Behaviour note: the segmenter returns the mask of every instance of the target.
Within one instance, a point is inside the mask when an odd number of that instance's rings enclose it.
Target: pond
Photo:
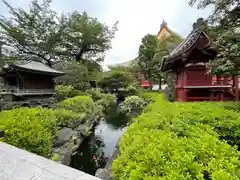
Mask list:
[[[77,152],[72,158],[71,164],[70,166],[76,169],[80,170],[89,174],[95,175],[95,173],[98,168],[104,168],[108,160],[111,156],[114,150],[115,150],[115,146],[120,138],[124,133],[126,131],[127,125],[130,120],[130,118],[124,115],[117,112],[117,108],[115,106],[110,112],[104,121],[100,122],[95,128],[94,133],[87,139],[83,143],[80,147]]]

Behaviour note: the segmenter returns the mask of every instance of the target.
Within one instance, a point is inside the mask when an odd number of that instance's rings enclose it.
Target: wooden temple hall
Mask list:
[[[239,92],[240,84],[240,78],[232,76],[212,76],[207,72],[206,67],[206,63],[215,58],[217,54],[217,50],[216,46],[210,39],[206,33],[198,29],[194,29],[188,36],[185,40],[181,43],[171,52],[169,56],[164,57],[161,69],[166,72],[172,73],[176,79],[174,80],[176,89],[176,101],[223,101],[240,100]]]
[[[53,69],[46,65],[40,62],[34,61],[29,61],[24,63],[18,63],[6,65],[1,69],[0,74],[0,91],[1,99],[7,101],[12,101],[20,99],[26,99],[26,98],[43,96],[47,97],[55,95],[55,87],[54,78],[59,76],[64,75],[64,73]]]

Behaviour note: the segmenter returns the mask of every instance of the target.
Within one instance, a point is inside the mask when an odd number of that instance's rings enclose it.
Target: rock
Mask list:
[[[95,176],[101,179],[106,180],[112,180],[112,177],[111,172],[113,172],[109,169],[100,169],[102,168],[98,169],[97,170],[95,174]]]
[[[60,155],[60,159],[61,163],[67,166],[69,166],[71,162],[72,153],[74,153],[69,149],[64,149],[64,151],[62,151]]]
[[[75,130],[76,131],[78,136],[84,136],[86,129],[88,129],[89,128],[87,124],[82,124],[78,126]]]
[[[69,140],[64,144],[60,146],[56,147],[54,147],[51,154],[52,154],[53,157],[54,154],[58,154],[59,156],[59,162],[60,162],[65,165],[69,166],[71,161],[71,158],[74,153],[79,147],[82,142],[83,142],[84,138],[82,136],[78,137],[77,134],[77,132],[73,131],[72,134],[71,139]],[[68,129],[70,128],[66,128],[64,129]]]
[[[13,104],[11,103],[6,103],[6,104],[2,106],[1,110],[9,110],[13,108]]]
[[[55,146],[60,146],[71,140],[73,134],[73,130],[69,128],[64,128],[60,130],[56,133],[56,138],[54,142],[54,146],[57,147]]]

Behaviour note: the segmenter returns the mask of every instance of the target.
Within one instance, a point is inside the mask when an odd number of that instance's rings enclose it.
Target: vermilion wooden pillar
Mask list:
[[[187,86],[187,72],[188,71],[184,70],[183,77],[183,87]],[[187,101],[187,90],[188,89],[184,88],[183,95],[183,101]]]

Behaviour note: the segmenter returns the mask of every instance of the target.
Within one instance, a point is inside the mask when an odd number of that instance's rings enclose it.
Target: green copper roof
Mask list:
[[[41,62],[35,61],[27,61],[29,62],[15,63],[10,65],[10,67],[13,67],[20,70],[31,71],[35,71],[37,73],[46,74],[50,74],[58,76],[66,74],[64,72],[58,71],[46,65]]]

